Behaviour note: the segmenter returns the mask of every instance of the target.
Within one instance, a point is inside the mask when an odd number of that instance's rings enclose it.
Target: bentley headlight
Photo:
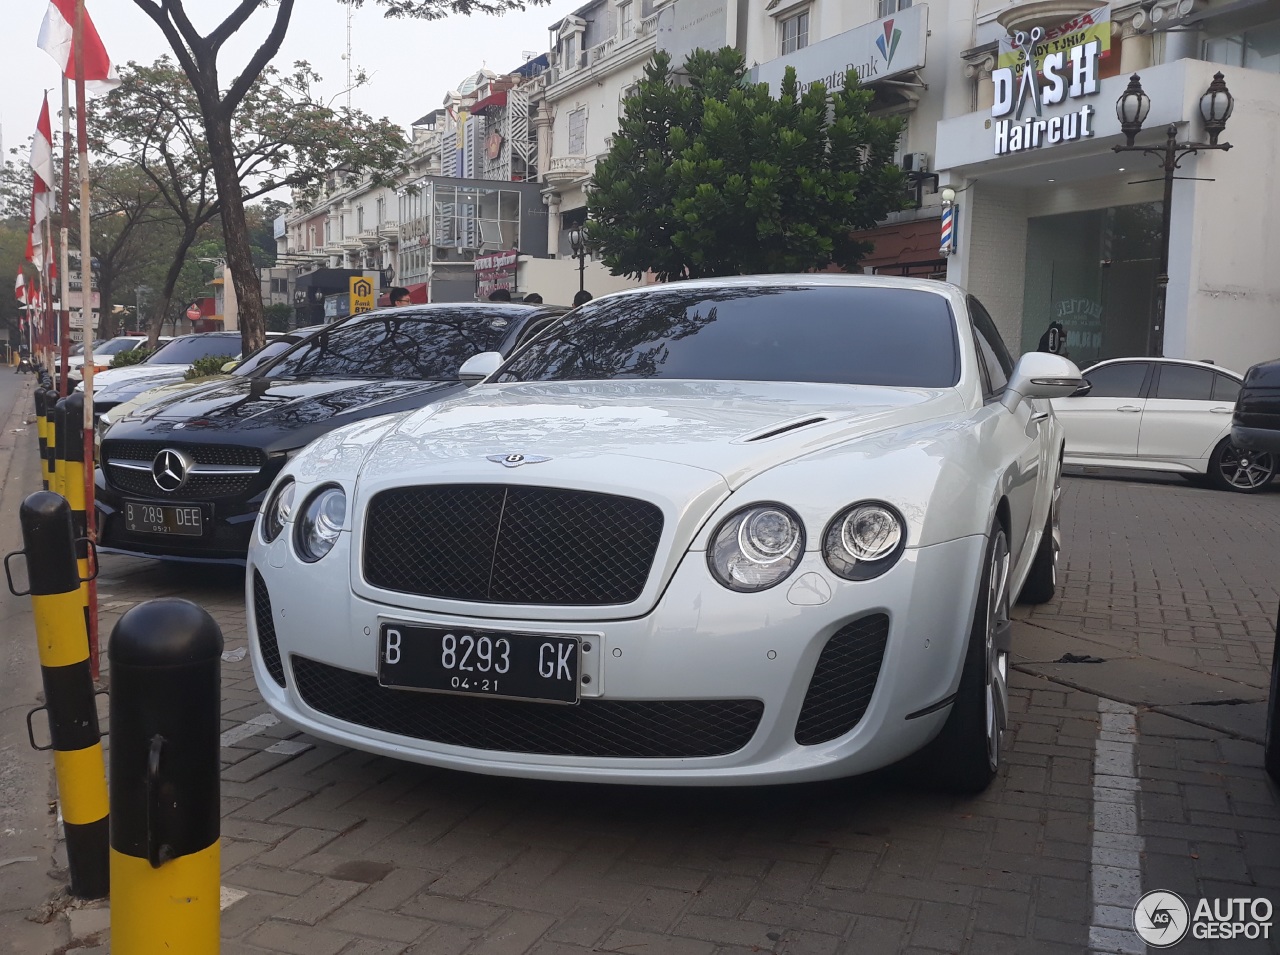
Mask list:
[[[264,510],[261,532],[264,539],[268,544],[277,538],[292,515],[293,504],[296,488],[295,481],[288,479],[279,485],[269,499]]]
[[[314,562],[324,557],[335,544],[346,517],[346,494],[340,487],[329,485],[312,496],[303,508],[297,523],[295,542],[300,557],[305,561]]]
[[[739,511],[722,522],[713,536],[707,553],[709,567],[713,575],[725,587],[738,592],[752,592],[764,590],[784,580],[798,564],[804,549],[804,537],[800,520],[784,507],[774,504],[758,504]]]
[[[876,502],[862,502],[851,507],[837,516],[828,527],[824,539],[823,554],[829,568],[839,576],[849,580],[867,580],[885,572],[897,561],[905,546],[906,532],[904,523],[897,511],[887,505]]]

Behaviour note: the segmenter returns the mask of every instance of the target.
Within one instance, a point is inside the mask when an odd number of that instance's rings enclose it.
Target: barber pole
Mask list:
[[[954,205],[948,205],[943,208],[941,216],[941,235],[940,254],[945,257],[955,253],[956,239],[954,225],[955,209]]]

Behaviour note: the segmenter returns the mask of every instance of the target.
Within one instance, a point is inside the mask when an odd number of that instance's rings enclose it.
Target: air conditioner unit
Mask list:
[[[923,152],[912,152],[903,154],[900,166],[903,171],[910,172],[919,172],[921,173],[929,171],[929,158],[927,153]]]

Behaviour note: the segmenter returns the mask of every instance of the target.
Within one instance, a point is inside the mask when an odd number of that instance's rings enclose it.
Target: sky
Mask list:
[[[583,4],[584,0],[559,0],[502,16],[453,16],[436,22],[385,19],[374,0],[367,0],[366,6],[353,12],[352,63],[372,75],[369,85],[352,91],[351,104],[377,117],[387,117],[403,127],[441,105],[445,93],[483,66],[502,74],[549,48],[548,26]],[[35,129],[43,92],[48,88],[54,110],[60,97],[58,67],[35,44],[47,7],[45,0],[17,0],[6,5],[5,27],[10,36],[0,71],[0,125],[5,159],[16,146],[25,158],[28,138]],[[286,69],[295,60],[307,59],[324,79],[323,91],[335,96],[345,88],[346,6],[338,0],[297,0],[288,34],[274,64]],[[114,62],[136,61],[149,63],[170,50],[159,28],[129,0],[86,0],[87,8]],[[224,87],[235,77],[267,31],[276,6],[270,5],[257,12],[219,54],[219,71]],[[235,0],[186,0],[186,9],[201,32],[207,33],[237,5]]]

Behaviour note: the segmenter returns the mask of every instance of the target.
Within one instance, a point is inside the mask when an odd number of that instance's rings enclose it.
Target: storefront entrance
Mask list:
[[[1066,333],[1066,353],[1081,369],[1101,359],[1151,354],[1150,339],[1155,300],[1155,280],[1158,270],[1161,217],[1161,203],[1140,204],[1028,219],[1028,228],[1021,345],[1024,351],[1034,350],[1050,322],[1060,322]]]

